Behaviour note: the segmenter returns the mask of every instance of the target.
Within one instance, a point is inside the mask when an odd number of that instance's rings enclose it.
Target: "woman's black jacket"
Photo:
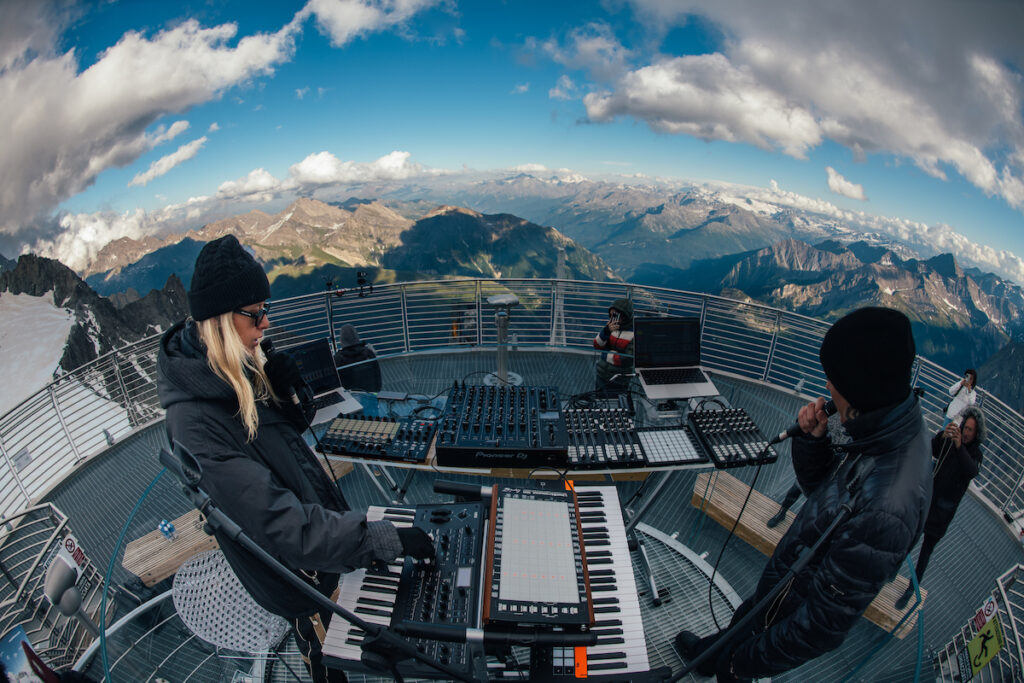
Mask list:
[[[239,525],[254,541],[325,594],[330,596],[340,573],[369,565],[373,557],[364,514],[350,512],[342,495],[315,460],[315,456],[284,414],[272,405],[257,402],[259,421],[257,437],[249,442],[238,414],[238,404],[232,388],[211,371],[193,323],[180,323],[162,337],[157,366],[159,399],[166,412],[166,426],[169,438],[184,445],[198,461],[202,470],[200,485],[220,509]],[[315,613],[316,605],[279,579],[259,561],[229,539],[218,534],[218,543],[244,586],[262,607],[287,619]]]

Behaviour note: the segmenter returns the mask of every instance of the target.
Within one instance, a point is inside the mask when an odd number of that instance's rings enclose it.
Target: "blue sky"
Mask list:
[[[29,248],[82,268],[105,242],[120,236],[140,237],[173,226],[197,227],[208,219],[311,188],[370,180],[413,181],[443,172],[472,173],[517,168],[569,169],[594,179],[618,174],[772,187],[845,210],[892,218],[936,236],[936,242],[1003,273],[1024,273],[1024,158],[1023,3],[908,0],[904,2],[629,0],[598,2],[518,2],[438,0],[313,0],[305,2],[96,2],[76,4],[9,0],[0,4],[0,94],[0,156],[0,252],[9,257]]]

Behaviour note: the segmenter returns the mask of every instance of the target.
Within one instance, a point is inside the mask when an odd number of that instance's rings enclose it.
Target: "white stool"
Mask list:
[[[272,652],[287,666],[276,650],[291,627],[286,619],[269,612],[257,604],[242,585],[221,550],[213,550],[194,555],[180,567],[173,580],[172,597],[177,613],[185,624],[196,636],[218,648],[262,655]]]

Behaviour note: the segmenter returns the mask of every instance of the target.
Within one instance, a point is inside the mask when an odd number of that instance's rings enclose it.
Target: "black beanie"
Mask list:
[[[819,354],[821,363],[827,377],[842,396],[856,409],[865,412],[900,402],[909,395],[912,364],[915,358],[915,345],[909,321],[904,314],[896,310],[878,307],[866,307],[848,314],[833,324],[824,337]]]
[[[233,235],[229,234],[203,246],[197,258],[188,294],[189,307],[193,320],[203,320],[259,302],[270,299],[269,281],[263,269],[249,253],[245,251]]]

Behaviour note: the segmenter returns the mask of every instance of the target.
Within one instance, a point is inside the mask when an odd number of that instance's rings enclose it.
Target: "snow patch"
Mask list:
[[[74,313],[69,309],[59,308],[53,304],[53,291],[39,297],[23,294],[3,293],[0,297],[0,367],[5,378],[6,391],[0,392],[0,415],[4,414],[30,395],[52,381],[54,373],[63,354],[70,331],[75,322]]]
[[[943,296],[942,300],[949,308],[955,311],[959,312],[961,309],[955,304],[948,299]]]

